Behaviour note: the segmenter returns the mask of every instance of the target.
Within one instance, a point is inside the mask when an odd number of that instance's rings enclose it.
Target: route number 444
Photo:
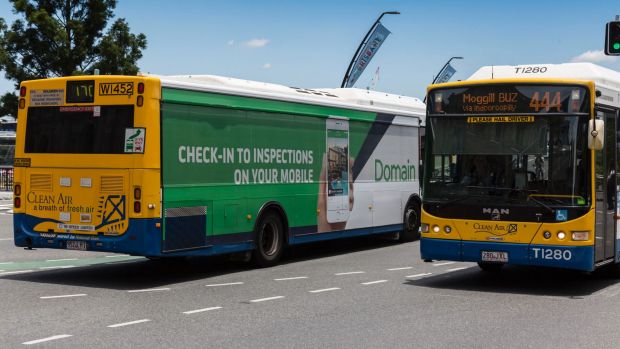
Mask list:
[[[572,254],[570,250],[553,249],[541,248],[531,248],[534,254],[533,258],[549,260],[563,260],[568,261],[572,259]]]

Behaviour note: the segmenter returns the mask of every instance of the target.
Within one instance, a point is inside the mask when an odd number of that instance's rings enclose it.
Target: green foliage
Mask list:
[[[0,71],[3,71],[7,79],[15,81],[17,89],[20,81],[50,77],[67,76],[92,73],[95,69],[99,69],[101,74],[120,74],[135,75],[138,70],[136,63],[142,56],[142,50],[146,48],[146,38],[144,34],[132,34],[127,23],[123,18],[119,18],[108,26],[108,22],[113,18],[113,11],[116,5],[116,0],[8,0],[13,4],[14,13],[20,17],[9,28],[4,19],[0,18]],[[2,105],[1,112],[9,107]]]

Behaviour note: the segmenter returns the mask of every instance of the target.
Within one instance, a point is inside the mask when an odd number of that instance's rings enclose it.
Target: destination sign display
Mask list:
[[[66,86],[66,103],[94,103],[94,80],[78,80],[76,81],[67,81]]]
[[[589,113],[589,97],[587,88],[580,86],[554,85],[503,85],[489,84],[483,85],[433,90],[429,93],[428,108],[430,114],[521,114],[576,113]],[[495,122],[512,122],[496,120]],[[525,122],[521,120],[515,122]]]

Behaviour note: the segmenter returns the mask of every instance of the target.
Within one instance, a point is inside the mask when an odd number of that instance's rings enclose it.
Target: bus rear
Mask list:
[[[49,248],[102,251],[147,255],[158,253],[157,230],[161,226],[160,183],[159,109],[161,89],[159,79],[131,76],[82,76],[29,81],[21,83],[15,153],[14,198],[14,237],[16,246],[31,248]]]

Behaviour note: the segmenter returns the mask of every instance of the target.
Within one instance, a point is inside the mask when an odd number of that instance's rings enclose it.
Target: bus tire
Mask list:
[[[482,271],[492,273],[499,273],[504,265],[503,263],[496,263],[482,262],[478,262],[477,264]]]
[[[399,242],[410,242],[416,240],[420,238],[420,234],[419,230],[420,226],[420,207],[416,200],[410,200],[407,205],[404,211],[403,218],[403,229],[399,236]]]
[[[284,226],[281,217],[275,211],[271,210],[262,214],[255,229],[256,245],[252,255],[253,262],[256,266],[261,268],[273,266],[278,262],[282,255],[285,243],[284,238]]]

